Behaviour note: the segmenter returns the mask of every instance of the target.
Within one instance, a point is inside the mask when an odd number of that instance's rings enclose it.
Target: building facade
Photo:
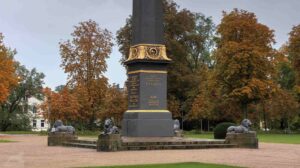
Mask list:
[[[29,113],[32,130],[33,131],[47,131],[49,129],[50,125],[48,121],[44,118],[43,111],[38,107],[44,102],[33,97],[30,98],[28,98],[28,113]]]

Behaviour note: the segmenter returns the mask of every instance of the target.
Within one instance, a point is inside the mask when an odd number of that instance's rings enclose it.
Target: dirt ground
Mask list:
[[[142,164],[163,163],[194,162],[215,163],[220,164],[233,165],[246,167],[265,168],[300,168],[300,145],[280,144],[260,143],[260,149],[211,149],[189,150],[140,151],[105,152],[97,152],[91,149],[87,149],[60,147],[47,147],[47,136],[23,135],[0,135],[0,139],[5,139],[17,141],[12,143],[0,143],[0,167],[3,168],[39,168],[43,167],[48,168],[56,168],[94,166],[119,165],[129,165]]]

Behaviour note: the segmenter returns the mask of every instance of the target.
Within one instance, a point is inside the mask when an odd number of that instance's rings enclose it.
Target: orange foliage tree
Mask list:
[[[108,84],[107,79],[104,75],[104,73],[107,69],[106,59],[108,58],[113,46],[111,33],[107,29],[102,30],[95,21],[89,20],[85,22],[80,22],[78,26],[76,26],[74,31],[71,35],[73,40],[69,40],[60,43],[60,52],[62,60],[61,66],[68,75],[68,81],[67,85],[74,90],[74,94],[77,96],[80,106],[79,112],[83,123],[89,123],[89,127],[92,128],[99,115],[103,112]]]
[[[272,61],[274,56],[272,46],[275,41],[274,40],[273,30],[271,30],[265,25],[258,22],[255,14],[244,10],[236,9],[229,13],[223,12],[223,19],[217,29],[217,33],[219,36],[217,43],[217,48],[215,56],[216,58],[216,65],[215,70],[217,82],[220,88],[220,93],[223,100],[238,104],[240,108],[244,113],[244,117],[247,117],[247,108],[249,103],[257,102],[270,96],[270,94],[275,86],[272,81],[271,77],[274,72],[274,65]]]
[[[280,125],[280,128],[283,129],[289,128],[290,124],[297,115],[298,109],[299,109],[299,105],[292,92],[282,89],[278,89],[266,103],[266,112],[264,118],[268,118],[269,120],[274,121],[279,121]],[[263,127],[268,128],[267,124],[266,119],[264,120],[265,126]]]
[[[71,121],[75,121],[78,119],[79,115],[79,110],[80,106],[76,96],[73,94],[71,92],[66,86],[62,90],[57,93],[52,91],[48,88],[44,89],[45,100],[41,107],[42,108],[44,112],[44,116],[48,119],[53,123],[54,121],[59,119],[66,122]]]
[[[105,110],[104,112],[101,116],[102,119],[109,118],[113,118],[115,123],[120,126],[123,114],[127,109],[127,94],[125,90],[119,89],[121,88],[117,85],[114,85],[109,87],[106,96]]]
[[[3,40],[4,37],[3,37],[1,33],[0,34],[0,103],[3,103],[7,98],[12,88],[13,87],[17,85],[18,80],[17,76],[15,72],[15,63],[13,59],[14,54],[15,56],[15,51],[12,51],[4,45]]]

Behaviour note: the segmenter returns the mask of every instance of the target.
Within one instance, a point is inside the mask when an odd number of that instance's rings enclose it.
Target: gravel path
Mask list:
[[[0,167],[3,168],[39,168],[43,167],[48,168],[57,168],[90,166],[111,165],[123,165],[142,164],[159,163],[194,162],[214,163],[221,164],[234,165],[246,167],[269,168],[300,168],[300,145],[260,143],[260,149],[213,149],[191,150],[175,150],[153,151],[130,151],[106,153],[107,152],[96,152],[95,150],[74,148],[58,147],[47,147],[47,137],[43,136],[25,135],[27,136],[0,135],[0,139],[7,139],[17,141],[12,143],[0,143]]]

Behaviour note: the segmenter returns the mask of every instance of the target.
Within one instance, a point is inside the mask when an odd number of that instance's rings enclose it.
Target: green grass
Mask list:
[[[2,139],[0,139],[0,143],[5,143],[14,142],[14,141]]]
[[[231,166],[221,165],[213,164],[195,163],[175,163],[173,164],[155,164],[143,165],[125,166],[108,166],[90,167],[91,168],[237,168],[239,167]]]
[[[300,134],[283,134],[265,133],[258,133],[258,136],[259,142],[272,143],[277,143],[294,144],[300,144]],[[203,134],[191,132],[186,132],[185,135],[187,137],[205,139],[213,139],[213,133],[201,133]]]
[[[28,135],[32,134],[37,135],[47,135],[47,132],[45,131],[38,132],[32,131],[6,131],[4,132],[0,132],[0,134],[4,134],[15,135],[21,135],[19,134],[25,135],[23,134]]]
[[[273,143],[277,143],[294,144],[300,144],[300,134],[258,134],[258,137],[260,142]]]
[[[79,136],[84,137],[95,137],[95,138],[99,136],[100,132],[101,131],[78,131],[75,133]]]
[[[184,136],[187,137],[195,138],[204,139],[214,139],[213,133],[211,132],[198,133],[194,131],[187,131],[189,132],[184,132]]]
[[[32,131],[8,131],[4,132],[0,132],[0,134],[18,135],[37,135],[46,136],[48,133],[45,131],[38,132]],[[79,136],[86,137],[98,137],[98,136],[100,133],[100,131],[79,131],[75,133]]]

